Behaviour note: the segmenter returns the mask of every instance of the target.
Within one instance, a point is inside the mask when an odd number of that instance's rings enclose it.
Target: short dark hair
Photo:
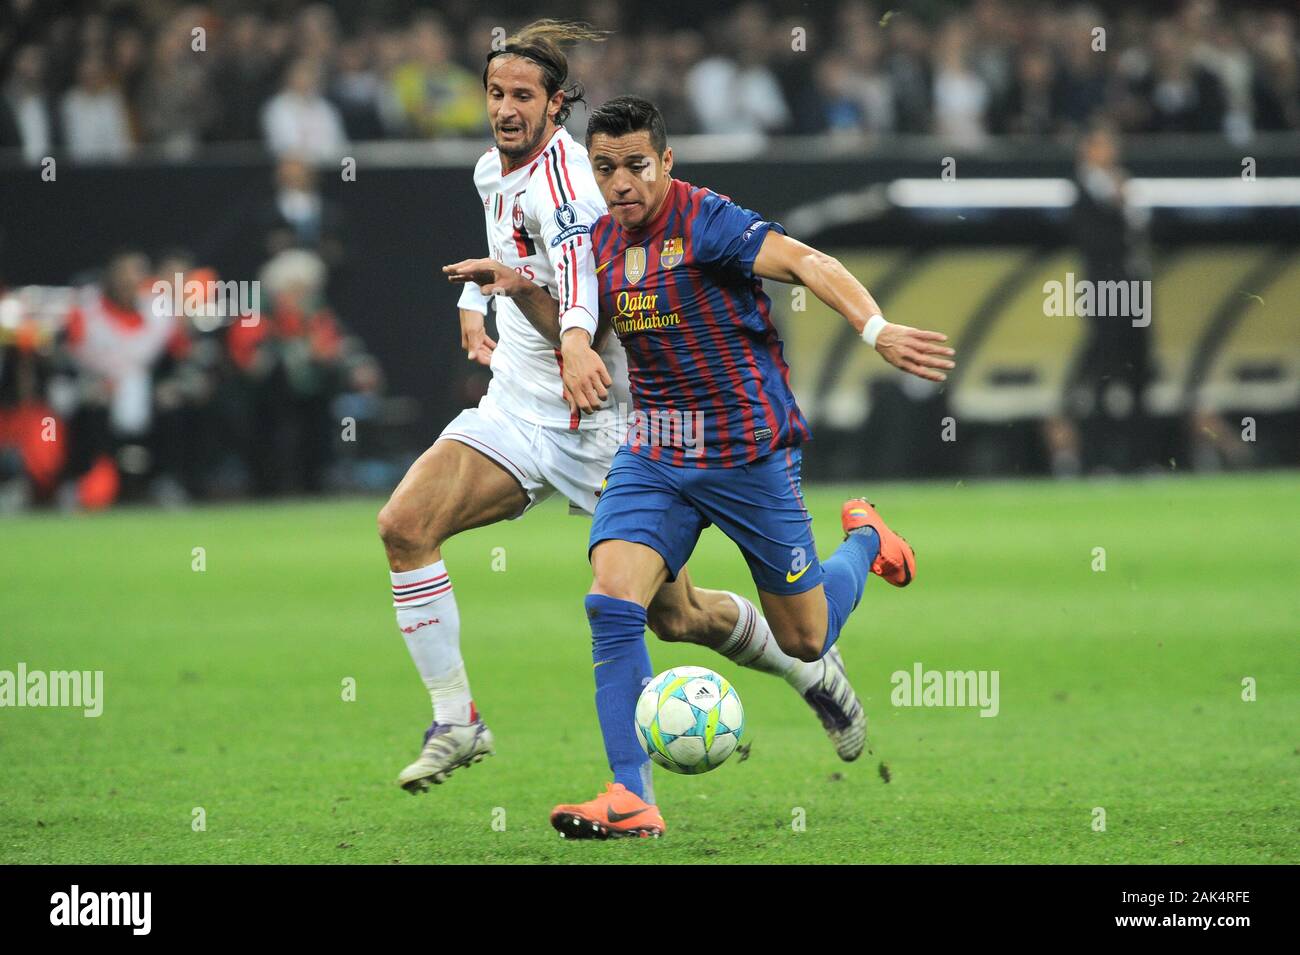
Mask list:
[[[601,133],[615,137],[623,136],[642,130],[647,131],[655,151],[662,154],[667,146],[667,132],[661,111],[651,102],[638,96],[624,95],[610,100],[593,110],[589,116],[586,134],[586,143],[589,148],[594,134]]]

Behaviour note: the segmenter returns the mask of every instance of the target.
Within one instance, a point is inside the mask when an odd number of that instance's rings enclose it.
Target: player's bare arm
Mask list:
[[[545,289],[524,278],[513,269],[490,258],[464,260],[443,267],[442,271],[453,284],[475,283],[485,296],[499,295],[511,298],[538,332],[555,345],[559,343],[559,319],[557,302]]]
[[[836,258],[782,234],[769,231],[754,262],[754,273],[762,278],[804,285],[820,300],[843,316],[860,336],[874,316],[880,316],[882,311],[868,291]],[[954,368],[954,349],[943,344],[948,338],[942,333],[886,322],[875,337],[874,348],[890,364],[918,377],[938,382],[946,380],[945,372]]]
[[[601,403],[607,399],[612,380],[599,354],[592,346],[592,339],[584,328],[571,328],[566,331],[561,340],[562,377],[567,399],[572,409],[588,414],[600,409]]]
[[[563,386],[571,409],[586,413],[596,412],[607,398],[612,379],[598,352],[591,347],[592,339],[583,328],[571,328],[561,339],[558,303],[547,291],[524,278],[514,270],[491,258],[465,260],[445,266],[443,271],[452,283],[474,282],[485,296],[502,295],[511,298],[538,332],[548,340],[561,345]],[[462,309],[462,344],[472,359],[487,364],[495,344],[482,330],[482,315]],[[479,338],[466,338],[468,313],[470,331],[474,331],[473,320],[478,319]],[[480,358],[485,353],[487,360]]]

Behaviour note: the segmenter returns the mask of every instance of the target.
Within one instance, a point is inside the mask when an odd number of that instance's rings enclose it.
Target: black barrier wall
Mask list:
[[[360,161],[354,182],[322,169],[321,191],[339,210],[343,255],[330,280],[330,301],[342,320],[383,364],[390,393],[415,397],[421,410],[419,429],[428,440],[461,408],[477,400],[487,373],[468,364],[461,355],[455,305],[458,291],[442,279],[439,265],[485,252],[481,208],[467,167],[373,168]],[[0,285],[65,284],[88,277],[115,250],[130,246],[156,255],[176,246],[191,250],[200,263],[214,265],[223,279],[252,280],[266,259],[257,215],[273,197],[273,168],[269,161],[81,167],[60,163],[56,182],[43,182],[38,168],[11,166],[0,169]],[[707,185],[776,220],[805,204],[903,177],[939,179],[941,159],[842,157],[699,163],[679,152],[676,174],[694,183]],[[848,224],[809,238],[827,242],[916,247],[1003,241],[1051,246],[1068,240],[1062,219],[1008,215],[936,218],[891,211],[865,224]],[[1230,149],[1189,161],[1167,147],[1158,154],[1132,157],[1127,163],[1134,175],[1233,176],[1239,172],[1239,156]],[[1074,167],[1063,149],[1034,159],[957,159],[957,176],[1071,177]],[[1199,233],[1282,242],[1300,237],[1295,210],[1270,216],[1231,217],[1208,225]],[[1300,150],[1281,151],[1267,159],[1259,175],[1300,175]],[[1178,242],[1186,229],[1157,225],[1156,238]]]

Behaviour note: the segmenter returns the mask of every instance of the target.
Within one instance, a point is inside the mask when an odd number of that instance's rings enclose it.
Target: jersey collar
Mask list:
[[[556,130],[550,138],[543,143],[527,158],[508,172],[503,171],[501,175],[504,179],[522,171],[532,172],[532,164],[554,144],[556,140],[565,130],[565,126],[557,126]],[[504,162],[505,157],[498,148],[499,161]]]

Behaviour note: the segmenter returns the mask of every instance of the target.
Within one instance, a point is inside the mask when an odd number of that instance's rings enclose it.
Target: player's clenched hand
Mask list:
[[[470,282],[477,284],[484,295],[503,295],[511,297],[531,290],[531,284],[512,268],[492,259],[483,258],[466,260],[445,266],[441,269],[451,282],[459,284]]]
[[[942,382],[946,380],[945,371],[955,368],[955,362],[951,360],[955,353],[953,349],[942,344],[948,340],[944,333],[917,329],[909,326],[888,323],[880,331],[875,343],[875,349],[890,364],[906,372],[931,381]]]
[[[588,413],[596,411],[608,396],[608,389],[612,384],[612,380],[599,354],[591,347],[588,335],[583,329],[575,328],[565,332],[561,339],[562,377],[565,400],[569,403],[570,410]]]
[[[484,365],[490,365],[492,352],[496,346],[496,342],[486,333],[483,314],[469,309],[460,309],[461,345],[469,360]]]

